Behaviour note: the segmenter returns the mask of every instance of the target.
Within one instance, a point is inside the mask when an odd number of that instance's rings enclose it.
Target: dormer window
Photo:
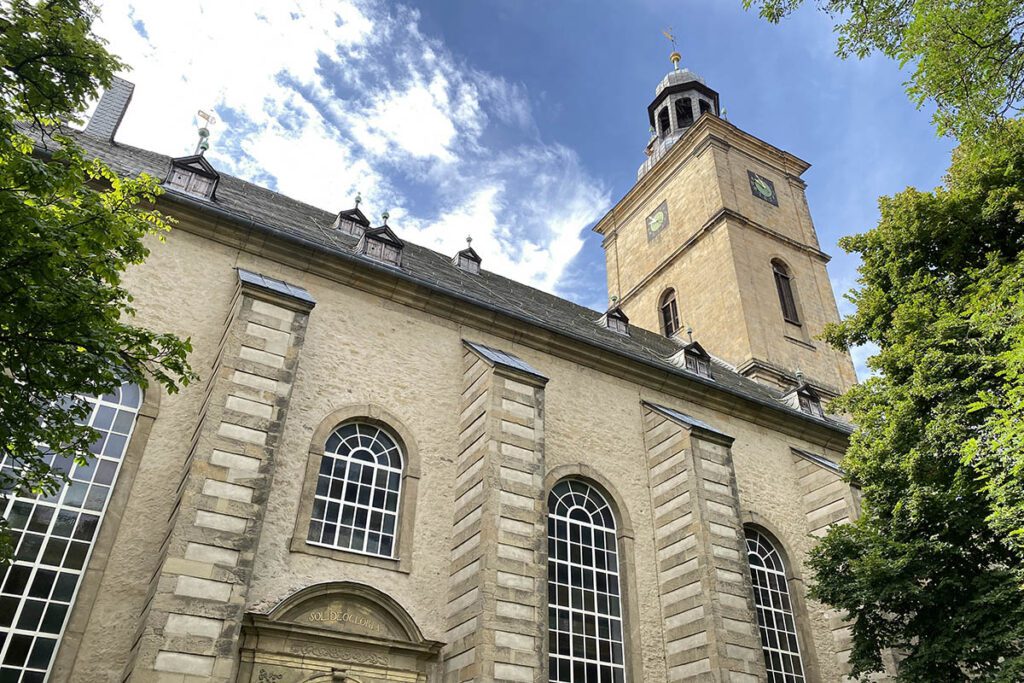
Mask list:
[[[797,372],[797,386],[787,394],[784,399],[793,407],[798,409],[804,413],[822,419],[825,417],[820,394],[809,384],[802,379],[802,373]]]
[[[799,403],[799,407],[802,412],[820,418],[824,418],[824,412],[821,403],[820,397],[817,396],[816,392],[810,391],[799,391],[797,395]]]
[[[207,199],[212,199],[219,180],[219,174],[201,154],[188,157],[172,159],[170,171],[164,185],[186,194]]]
[[[452,261],[455,266],[461,270],[475,275],[480,273],[481,258],[470,245],[472,241],[472,237],[467,237],[467,247],[459,252],[454,256]]]
[[[702,377],[712,378],[711,367],[711,359],[709,354],[696,342],[692,342],[684,348],[685,369]]]
[[[352,235],[356,237],[362,237],[363,233],[370,227],[370,222],[358,207],[359,199],[357,196],[356,205],[353,209],[340,211],[337,216],[332,227],[346,234]]]
[[[606,328],[619,334],[625,335],[629,335],[628,318],[620,307],[616,306],[608,310],[601,320]]]
[[[401,265],[401,257],[404,244],[391,230],[386,224],[382,226],[366,230],[356,247],[357,252],[377,261],[397,267]]]

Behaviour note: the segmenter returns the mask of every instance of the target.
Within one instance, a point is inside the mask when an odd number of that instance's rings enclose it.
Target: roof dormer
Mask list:
[[[473,274],[479,274],[480,270],[481,258],[471,246],[472,240],[472,236],[466,236],[466,242],[467,244],[466,248],[456,253],[451,262],[461,270]]]
[[[822,397],[815,388],[802,379],[802,373],[798,373],[797,379],[798,383],[797,386],[784,396],[782,399],[792,407],[797,409],[804,413],[821,419],[825,419],[825,415],[822,404]]]
[[[351,235],[358,237],[362,237],[363,233],[370,228],[370,223],[368,219],[359,208],[361,201],[361,196],[357,194],[354,207],[350,209],[340,211],[337,215],[332,227],[345,233]]]
[[[691,339],[691,340],[669,359],[673,364],[699,376],[714,380],[712,373],[711,356],[704,350],[702,346]]]
[[[619,306],[613,306],[600,318],[599,323],[608,329],[619,334],[625,335],[629,335],[629,319]]]
[[[404,241],[400,240],[386,223],[387,214],[384,214],[385,223],[378,227],[366,229],[355,248],[356,252],[364,255],[376,261],[397,267],[401,267],[401,258],[404,245]]]
[[[193,196],[212,200],[220,178],[219,174],[200,152],[200,154],[172,159],[170,169],[164,185],[179,192]]]

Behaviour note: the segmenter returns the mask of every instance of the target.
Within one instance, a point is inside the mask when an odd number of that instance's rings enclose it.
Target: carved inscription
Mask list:
[[[339,623],[352,625],[360,627],[372,633],[378,634],[386,632],[385,628],[378,622],[365,616],[345,611],[340,611],[333,608],[326,608],[309,612],[307,616],[308,621],[312,623],[322,624],[329,623]]]
[[[293,643],[289,651],[295,654],[340,662],[378,666],[385,667],[389,666],[389,657],[380,654],[360,651],[326,645]]]

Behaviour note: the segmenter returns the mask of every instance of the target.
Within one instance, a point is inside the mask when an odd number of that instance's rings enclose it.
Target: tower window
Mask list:
[[[398,524],[398,511],[403,469],[403,455],[397,441],[381,428],[367,423],[349,423],[337,428],[327,440],[318,477],[307,543],[385,557],[393,557]]]
[[[666,106],[661,109],[658,115],[658,126],[660,135],[666,135],[670,129],[670,115],[668,107]]]
[[[625,676],[620,577],[618,567],[616,524],[612,510],[600,492],[588,483],[577,480],[563,480],[554,486],[548,498],[548,551],[549,681],[623,683]]]
[[[799,325],[800,321],[795,300],[791,276],[788,267],[783,263],[777,259],[771,261],[776,286],[784,319],[788,322],[794,324]]]
[[[763,652],[769,683],[801,683],[805,682],[796,629],[795,617],[789,592],[785,566],[779,551],[766,535],[755,529],[747,527],[745,531],[751,579]]]
[[[680,327],[679,318],[676,300],[676,295],[674,289],[668,289],[662,296],[660,306],[659,305],[663,334],[667,337],[671,337],[678,333]]]
[[[677,125],[681,128],[690,126],[693,122],[693,115],[691,98],[682,98],[675,101],[675,106]]]
[[[710,113],[712,110],[710,103],[705,100],[701,99],[698,102],[700,114],[702,115],[706,113]]]

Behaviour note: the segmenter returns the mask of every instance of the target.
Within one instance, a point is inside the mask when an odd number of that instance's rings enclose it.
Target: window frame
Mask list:
[[[743,524],[743,539],[751,587],[750,596],[766,671],[767,683],[805,683],[818,679],[816,668],[814,664],[813,646],[809,642],[809,635],[804,626],[804,609],[802,597],[795,588],[795,578],[792,574],[791,563],[783,546],[774,535],[758,524]],[[792,635],[796,642],[797,651],[774,648],[764,640],[767,628],[762,629],[760,616],[761,606],[758,600],[758,593],[754,587],[754,571],[759,571],[772,574],[776,577],[775,585],[785,587],[785,596],[789,603],[788,612],[792,625],[792,630],[784,631],[774,628],[770,629],[788,635]],[[755,568],[750,561],[751,555],[749,537],[753,533],[759,537],[759,543],[771,549],[782,569],[771,569]],[[776,651],[791,656],[795,655],[800,664],[801,672],[798,677],[795,673],[768,671],[769,651]],[[786,610],[770,606],[765,609],[785,615]]]
[[[671,338],[678,334],[681,328],[678,310],[676,290],[673,288],[668,288],[662,294],[659,300],[658,312],[660,325],[662,333],[665,337]],[[676,328],[670,331],[670,322]],[[668,310],[666,316],[666,307]]]
[[[546,488],[545,507],[545,546],[548,550],[545,559],[545,565],[548,569],[547,590],[548,632],[546,642],[546,659],[548,680],[553,681],[549,663],[555,659],[567,659],[554,653],[550,628],[552,610],[564,609],[571,614],[581,612],[586,616],[592,617],[596,625],[602,617],[619,623],[618,638],[607,641],[619,646],[622,661],[618,664],[602,659],[599,652],[597,660],[568,656],[568,661],[607,665],[622,672],[622,681],[631,680],[628,619],[632,618],[626,596],[628,573],[624,565],[622,544],[619,537],[621,522],[613,500],[604,490],[594,482],[580,477],[570,476],[561,478]],[[551,583],[551,566],[568,566],[565,574],[570,576],[574,567],[593,574],[595,587],[599,572],[616,579],[618,593],[614,596],[618,604],[617,616],[613,616],[613,611],[602,612],[596,603],[592,608],[574,606],[575,600],[570,597],[575,591],[567,591],[566,602],[551,601],[551,587],[572,584]],[[553,559],[550,555],[552,544],[561,542],[570,548],[572,533],[569,527],[573,524],[591,529],[591,533],[601,533],[610,536],[614,545],[610,548],[605,547],[605,552],[613,550],[616,564],[614,571],[600,568],[596,562],[589,563],[574,559],[569,551],[564,558]],[[596,495],[601,504],[598,509],[606,509],[612,521],[611,525],[579,520],[552,512],[551,508],[556,489],[562,486],[586,487],[587,500]],[[566,527],[566,535],[564,539],[552,535],[550,528],[560,522]],[[566,638],[575,645],[575,632],[570,629]],[[591,543],[590,548],[599,548],[601,544]],[[578,490],[568,495],[579,494]],[[602,592],[595,590],[595,596]],[[604,595],[612,597],[610,592]]]
[[[110,484],[108,492],[100,510],[90,512],[98,516],[98,521],[78,575],[73,591],[44,674],[44,680],[67,677],[76,660],[78,650],[89,623],[93,606],[120,524],[149,435],[159,402],[159,392],[145,391],[136,385],[139,395],[138,405],[130,410],[135,414]],[[49,539],[57,512],[65,508],[64,503],[68,487],[66,483],[61,489],[56,502],[52,503],[54,512],[43,538]],[[100,406],[112,406],[116,404],[103,397],[83,397],[94,404],[90,417],[90,425],[97,415]],[[19,501],[37,501],[33,498],[13,496],[6,499],[0,514],[4,514]],[[42,548],[39,555],[31,565],[34,570],[40,566],[53,567],[41,564]],[[88,513],[84,505],[69,508]],[[90,469],[95,468],[98,461],[90,458]],[[49,508],[46,495],[38,499]],[[17,628],[12,620],[11,630],[4,629],[9,634]],[[35,633],[42,633],[37,625]],[[6,574],[0,577],[1,584]],[[45,617],[41,615],[40,624]]]
[[[779,259],[772,259],[771,266],[776,289],[783,318],[788,323],[798,326],[802,325],[799,310],[793,279],[789,267]]]
[[[353,404],[336,409],[324,418],[312,436],[296,508],[296,516],[289,548],[291,552],[324,557],[353,564],[368,565],[408,574],[412,568],[414,528],[420,475],[420,459],[418,447],[409,429],[400,418],[383,407],[375,404]],[[393,556],[389,558],[331,546],[311,544],[307,541],[319,472],[328,437],[341,425],[354,422],[368,423],[383,429],[398,443],[404,458],[404,467],[401,480]]]
[[[382,435],[393,443],[380,454],[359,444],[356,449],[370,451],[371,459],[343,455],[339,450],[330,451],[325,448],[317,475],[317,487],[314,491],[313,512],[319,507],[338,506],[339,520],[346,507],[352,508],[357,519],[361,510],[368,520],[364,525],[334,523],[336,541],[332,544],[322,538],[322,528],[328,522],[312,514],[306,542],[312,545],[387,559],[394,559],[398,549],[397,538],[401,516],[401,487],[405,464],[405,457],[400,443],[388,429],[378,424],[356,419],[341,423],[326,440],[328,444],[337,436],[339,448],[353,437],[369,436],[378,444]],[[351,529],[352,541],[357,533],[362,535],[362,548],[337,544],[345,526]],[[339,478],[323,471],[323,463],[328,458],[332,459],[331,470],[340,462],[345,462],[345,475]],[[371,533],[379,535],[378,544],[387,536],[389,553],[369,551]],[[375,514],[380,515],[384,524],[393,517],[392,531],[374,531],[369,521]],[[350,475],[354,466],[358,466],[362,474],[370,467],[370,482],[354,482]],[[338,482],[338,496],[326,495],[319,492],[324,477],[331,488]],[[367,503],[356,500],[348,500],[347,494],[354,485],[358,494],[368,490]],[[394,466],[389,455],[387,464],[380,463],[379,457],[393,450],[397,451],[398,467]],[[384,500],[380,506],[374,504],[370,496],[374,497],[380,492]],[[340,432],[348,427],[355,427],[356,435],[345,436]],[[310,538],[314,524],[319,524],[318,541]],[[386,480],[383,486],[373,481],[382,474]],[[397,475],[397,490],[391,487],[392,475]],[[386,502],[393,492],[395,501],[393,507]],[[370,430],[376,430],[374,434],[365,433]]]

